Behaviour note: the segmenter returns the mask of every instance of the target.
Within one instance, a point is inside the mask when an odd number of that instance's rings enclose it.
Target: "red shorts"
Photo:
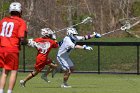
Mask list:
[[[36,71],[41,72],[39,71],[43,71],[42,70],[45,66],[46,65],[50,64],[51,62],[52,64],[52,60],[50,58],[44,57],[38,55],[36,58],[36,63],[34,67],[35,67]]]
[[[5,68],[7,70],[18,70],[19,58],[19,53],[5,52],[0,52],[0,66],[1,68]]]

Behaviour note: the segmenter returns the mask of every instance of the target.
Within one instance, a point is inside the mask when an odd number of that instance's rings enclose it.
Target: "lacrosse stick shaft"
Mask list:
[[[107,35],[113,33],[117,31],[125,31],[131,28],[131,27],[129,22],[126,22],[125,25],[122,26],[118,29],[111,31],[108,32],[101,35],[102,36]]]
[[[80,23],[78,23],[74,25],[67,27],[57,31],[55,32],[59,32],[65,30],[70,27],[74,27],[78,25],[83,24],[81,21]]]
[[[55,32],[59,32],[65,30],[70,27],[74,27],[81,24],[85,24],[89,22],[92,22],[92,18],[90,17],[86,17],[88,18],[83,19],[81,22],[76,24],[62,29]]]
[[[110,31],[103,34],[100,35],[103,36],[104,36],[115,32],[121,30],[119,29],[115,29],[117,30]]]

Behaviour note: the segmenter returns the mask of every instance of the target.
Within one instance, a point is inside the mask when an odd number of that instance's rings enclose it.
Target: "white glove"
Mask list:
[[[56,40],[56,35],[55,31],[53,31],[52,38],[54,40]]]
[[[89,46],[83,45],[83,49],[88,50],[93,50],[93,48]]]
[[[26,45],[33,47],[37,47],[37,43],[34,41],[32,40],[34,39],[28,39],[28,44]]]
[[[101,36],[101,34],[94,32],[93,33],[95,37],[96,38],[100,38]]]
[[[56,34],[52,34],[52,39],[55,40],[56,40]]]

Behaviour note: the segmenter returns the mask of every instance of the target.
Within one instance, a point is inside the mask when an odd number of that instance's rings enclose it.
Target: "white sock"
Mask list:
[[[8,88],[7,93],[12,93],[12,90],[9,90]]]
[[[0,93],[4,93],[3,89],[0,89]]]

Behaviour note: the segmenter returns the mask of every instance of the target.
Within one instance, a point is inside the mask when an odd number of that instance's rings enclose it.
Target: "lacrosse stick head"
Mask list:
[[[126,23],[121,27],[121,30],[129,30],[131,27],[131,23],[130,25],[129,21],[124,22]]]
[[[81,23],[85,24],[89,22],[92,22],[92,18],[90,17],[88,17],[84,19],[83,20]]]

